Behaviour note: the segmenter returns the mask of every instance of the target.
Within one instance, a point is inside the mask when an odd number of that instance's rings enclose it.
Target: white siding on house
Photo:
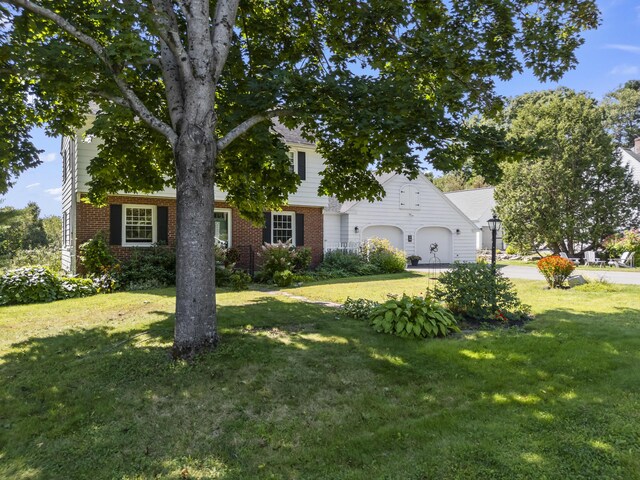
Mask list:
[[[73,272],[75,267],[75,205],[74,190],[76,174],[75,168],[76,148],[76,143],[74,137],[63,137],[61,144],[61,155],[63,164],[62,193],[62,209],[63,229],[62,233],[63,239],[61,253],[62,269],[68,272]]]
[[[341,237],[341,217],[339,213],[333,212],[324,212],[323,217],[323,232],[324,236],[323,240],[324,244],[324,251],[337,248],[339,246]]]
[[[301,181],[297,191],[289,197],[288,205],[325,207],[328,203],[328,197],[319,197],[317,193],[321,178],[320,172],[324,169],[324,161],[315,151],[312,147],[300,145],[289,145],[294,152],[302,151],[306,152],[306,179]],[[97,156],[100,139],[82,139],[85,132],[88,126],[77,133],[78,143],[78,170],[76,192],[87,192],[90,175],[86,172],[91,159]],[[168,187],[160,191],[143,195],[147,196],[175,198],[176,190]],[[216,200],[224,201],[227,194],[216,187],[214,195]]]
[[[383,200],[371,203],[364,201],[348,205],[346,210],[343,210],[343,218],[348,216],[348,220],[343,219],[341,242],[359,242],[364,239],[363,234],[369,226],[389,225],[399,228],[403,235],[404,249],[407,255],[423,252],[423,245],[418,245],[418,232],[425,227],[440,227],[448,230],[451,235],[450,253],[451,261],[472,262],[476,261],[476,237],[477,227],[464,215],[429,181],[421,177],[411,181],[400,175],[395,175],[383,183],[386,194]],[[400,191],[412,190],[407,188],[408,184],[418,192],[413,198],[419,195],[419,209],[400,209]],[[359,232],[354,232],[357,225]],[[423,263],[428,260],[423,257]]]
[[[633,177],[635,182],[640,184],[640,153],[636,153],[630,149],[620,149],[621,153],[621,159],[623,163],[630,167]]]

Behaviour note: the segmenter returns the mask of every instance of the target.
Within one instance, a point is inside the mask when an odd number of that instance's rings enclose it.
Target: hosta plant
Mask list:
[[[358,320],[365,320],[369,319],[374,309],[379,308],[379,303],[368,299],[358,298],[360,299],[353,299],[347,296],[347,298],[342,306],[342,311],[348,316]]]
[[[553,255],[542,258],[537,262],[537,266],[540,272],[544,277],[550,288],[558,288],[562,287],[575,268],[574,263],[562,257]]]
[[[428,297],[410,296],[404,294],[399,298],[391,298],[384,303],[373,309],[369,318],[374,329],[378,332],[388,333],[404,337],[427,338],[447,335],[451,332],[459,332],[454,315],[435,300]]]

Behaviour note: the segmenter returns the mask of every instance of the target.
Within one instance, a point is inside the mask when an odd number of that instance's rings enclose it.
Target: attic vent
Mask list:
[[[420,203],[419,192],[416,186],[412,185],[406,185],[400,189],[400,204],[398,208],[403,209],[415,210],[420,208]]]

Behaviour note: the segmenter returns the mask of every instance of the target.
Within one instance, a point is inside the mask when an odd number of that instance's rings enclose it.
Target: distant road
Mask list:
[[[581,269],[574,271],[574,275],[580,275],[596,279],[603,279],[611,283],[620,284],[627,284],[640,285],[640,272],[636,271],[630,272],[626,272],[618,270],[613,270],[605,268],[586,270]],[[535,267],[508,265],[500,269],[506,277],[518,279],[543,280],[543,277]]]

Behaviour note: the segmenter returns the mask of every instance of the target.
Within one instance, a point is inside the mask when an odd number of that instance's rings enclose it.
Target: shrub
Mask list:
[[[80,245],[79,249],[80,255],[80,259],[84,268],[89,275],[98,275],[110,269],[117,263],[116,259],[111,252],[104,232],[100,232],[90,240]]]
[[[130,290],[139,289],[164,287],[166,286],[175,285],[176,275],[176,260],[175,251],[169,247],[161,246],[153,246],[155,247],[135,248],[130,259],[122,263],[119,276],[120,283],[125,288]]]
[[[224,265],[226,267],[232,268],[236,264],[240,257],[240,254],[238,250],[234,248],[225,248],[219,245],[214,245],[214,256],[216,264]]]
[[[59,298],[62,299],[84,297],[94,295],[99,292],[92,279],[75,277],[62,277],[60,281],[59,289],[60,293]]]
[[[392,246],[388,239],[373,238],[368,240],[364,246],[364,253],[369,263],[376,266],[381,273],[395,273],[405,271],[406,267],[406,257],[404,252]]]
[[[46,302],[64,299],[83,297],[93,295],[98,292],[92,279],[73,277],[58,277],[50,270],[42,265],[33,267],[24,267],[8,271],[0,277],[0,305],[23,304]]]
[[[289,243],[278,242],[274,244],[266,244],[261,247],[260,255],[263,259],[262,270],[264,276],[266,280],[274,280],[274,275],[278,272],[282,272],[286,270],[290,271],[293,267],[294,251],[294,247]]]
[[[279,271],[274,274],[273,279],[277,286],[282,287],[286,287],[290,286],[293,282],[294,278],[294,273],[289,270],[285,270],[283,271]]]
[[[455,263],[453,269],[440,275],[434,293],[435,298],[443,301],[452,312],[461,319],[483,322],[484,321],[494,321],[505,317],[512,321],[528,317],[529,307],[521,303],[510,280],[504,277],[500,271],[487,264],[467,264]],[[501,318],[497,313],[503,314]]]
[[[319,279],[315,272],[311,273],[310,271],[309,273],[301,274],[297,273],[293,275],[293,280],[291,281],[295,284],[300,284],[305,283],[312,282]]]
[[[216,264],[215,269],[215,287],[225,287],[230,285],[231,281],[231,275],[233,274],[233,270],[223,265]]]
[[[538,269],[545,278],[548,284],[552,288],[557,288],[561,287],[574,270],[575,266],[574,263],[567,259],[555,255],[542,258],[537,263]]]
[[[338,250],[325,252],[323,261],[319,268],[320,271],[327,272],[337,272],[344,273],[344,275],[336,275],[337,277],[342,276],[352,276],[361,275],[364,268],[367,264],[366,259],[358,253],[354,252]]]
[[[45,267],[25,267],[5,272],[0,278],[0,305],[23,304],[42,302],[50,302],[59,298],[61,294],[60,289],[60,281],[52,271]]]
[[[445,336],[451,332],[459,331],[454,316],[442,306],[431,298],[415,296],[411,297],[404,294],[401,298],[392,298],[372,310],[369,318],[374,329],[378,332],[388,333],[404,337],[414,337],[419,338],[428,337]]]
[[[110,293],[115,291],[119,289],[120,287],[119,268],[116,268],[104,273],[100,275],[94,276],[92,278],[93,285],[97,293]]]
[[[262,269],[256,280],[266,282],[275,281],[275,275],[279,272],[289,271],[299,273],[307,271],[310,265],[312,257],[311,249],[304,247],[297,249],[289,242],[285,243],[280,242],[273,244],[267,244],[263,245],[259,254],[263,258]]]
[[[236,249],[234,248],[230,248],[226,250],[226,259],[227,265],[231,264],[235,265],[238,261],[240,258],[240,252]]]
[[[312,260],[312,253],[310,248],[306,247],[301,247],[294,251],[293,260],[293,271],[296,273],[300,273],[308,271]]]
[[[518,249],[513,245],[509,244],[505,250],[505,253],[509,255],[515,255],[519,253]]]
[[[640,229],[631,229],[619,234],[611,235],[604,240],[603,245],[610,257],[620,257],[625,252],[635,252],[636,257],[640,257]]]
[[[247,290],[250,283],[252,279],[250,275],[244,272],[240,271],[235,271],[230,275],[229,279],[232,289],[236,291]]]
[[[379,307],[379,303],[368,299],[353,299],[348,296],[341,308],[346,315],[358,320],[366,320],[370,318],[372,313],[375,308]]]

